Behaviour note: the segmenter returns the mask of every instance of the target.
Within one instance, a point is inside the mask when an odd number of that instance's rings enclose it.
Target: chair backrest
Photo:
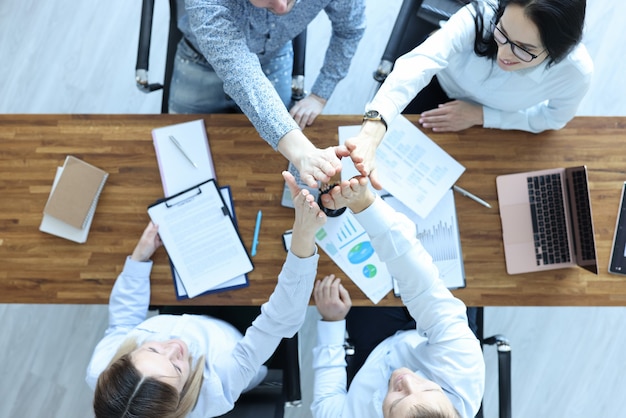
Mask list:
[[[172,77],[174,62],[177,46],[183,35],[177,27],[178,18],[178,10],[184,5],[184,0],[168,0],[170,13],[167,48],[163,83],[150,83],[149,78],[149,62],[152,27],[155,0],[143,0],[140,27],[135,76],[136,85],[139,90],[145,93],[163,89],[161,113],[168,113],[169,87]],[[292,102],[300,100],[306,96],[304,85],[306,45],[306,29],[292,40],[294,59],[292,75]]]
[[[382,83],[393,68],[393,64],[397,58],[413,49],[427,38],[429,34],[438,29],[441,21],[448,20],[453,14],[470,1],[468,0],[403,0],[400,10],[378,67],[373,76],[376,81]]]

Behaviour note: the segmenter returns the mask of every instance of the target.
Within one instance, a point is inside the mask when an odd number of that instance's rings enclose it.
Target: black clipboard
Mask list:
[[[167,198],[159,200],[148,207],[148,212],[153,222],[159,225],[159,234],[170,259],[180,277],[188,297],[191,298],[212,290],[234,278],[247,273],[253,269],[252,261],[244,245],[235,223],[216,184],[216,180],[212,179]]]
[[[249,282],[247,274],[245,274],[222,284],[203,293],[197,296],[203,296],[205,295],[244,288],[249,286]],[[178,274],[173,263],[170,258],[170,268],[172,273],[172,277],[177,300],[185,300],[189,298],[184,287],[180,282],[180,278],[177,278]],[[220,191],[224,199],[230,199],[230,214],[236,227],[237,225],[237,221],[231,194],[230,186],[221,186]]]

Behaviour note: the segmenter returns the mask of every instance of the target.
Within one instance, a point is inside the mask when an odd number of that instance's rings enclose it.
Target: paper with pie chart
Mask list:
[[[379,302],[393,287],[391,276],[383,262],[378,258],[364,229],[349,211],[345,211],[341,216],[328,218],[326,224],[317,232],[316,239],[317,244],[322,248],[335,263],[364,293],[375,304]]]

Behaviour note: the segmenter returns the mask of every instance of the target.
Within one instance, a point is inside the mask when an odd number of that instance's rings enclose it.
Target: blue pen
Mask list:
[[[254,231],[252,246],[251,251],[251,256],[255,257],[257,250],[258,241],[260,226],[261,226],[262,212],[260,209],[257,214],[256,223]]]

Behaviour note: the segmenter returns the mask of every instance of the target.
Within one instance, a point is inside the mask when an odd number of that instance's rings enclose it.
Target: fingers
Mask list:
[[[339,300],[339,293],[340,279],[335,277],[334,273],[326,276],[321,280],[316,281],[314,289],[314,298],[321,301],[324,300]]]
[[[154,224],[151,220],[144,230],[140,239],[152,243],[156,243],[161,241],[159,239],[157,242],[158,234],[158,225]]]
[[[351,151],[348,149],[346,145],[340,145],[334,147],[335,154],[339,159],[350,156]]]
[[[357,148],[356,137],[354,137],[347,139],[345,142],[345,146],[349,152],[351,152],[355,150]],[[356,157],[356,156],[354,157],[359,158],[361,159],[360,163],[362,161],[362,157],[360,156]],[[356,158],[352,158],[354,162],[354,160]]]
[[[358,163],[354,165],[358,172],[363,176],[368,176],[369,174],[368,170],[367,169],[363,163]]]
[[[376,169],[373,169],[369,176],[370,182],[375,189],[378,190],[382,190],[382,185],[378,178],[378,174]]]
[[[343,286],[340,282],[339,284],[338,290],[339,292],[339,297],[343,302],[345,306],[350,307],[352,306],[352,302],[348,291]]]
[[[283,170],[282,175],[285,181],[288,186],[290,191],[293,198],[297,195],[300,189],[296,181],[294,176],[288,171],[284,171]]]
[[[322,112],[325,104],[325,100],[319,99],[319,100],[310,95],[305,98],[295,103],[289,112],[290,114],[298,124],[301,129],[303,129],[307,126],[312,125],[317,116]]]

